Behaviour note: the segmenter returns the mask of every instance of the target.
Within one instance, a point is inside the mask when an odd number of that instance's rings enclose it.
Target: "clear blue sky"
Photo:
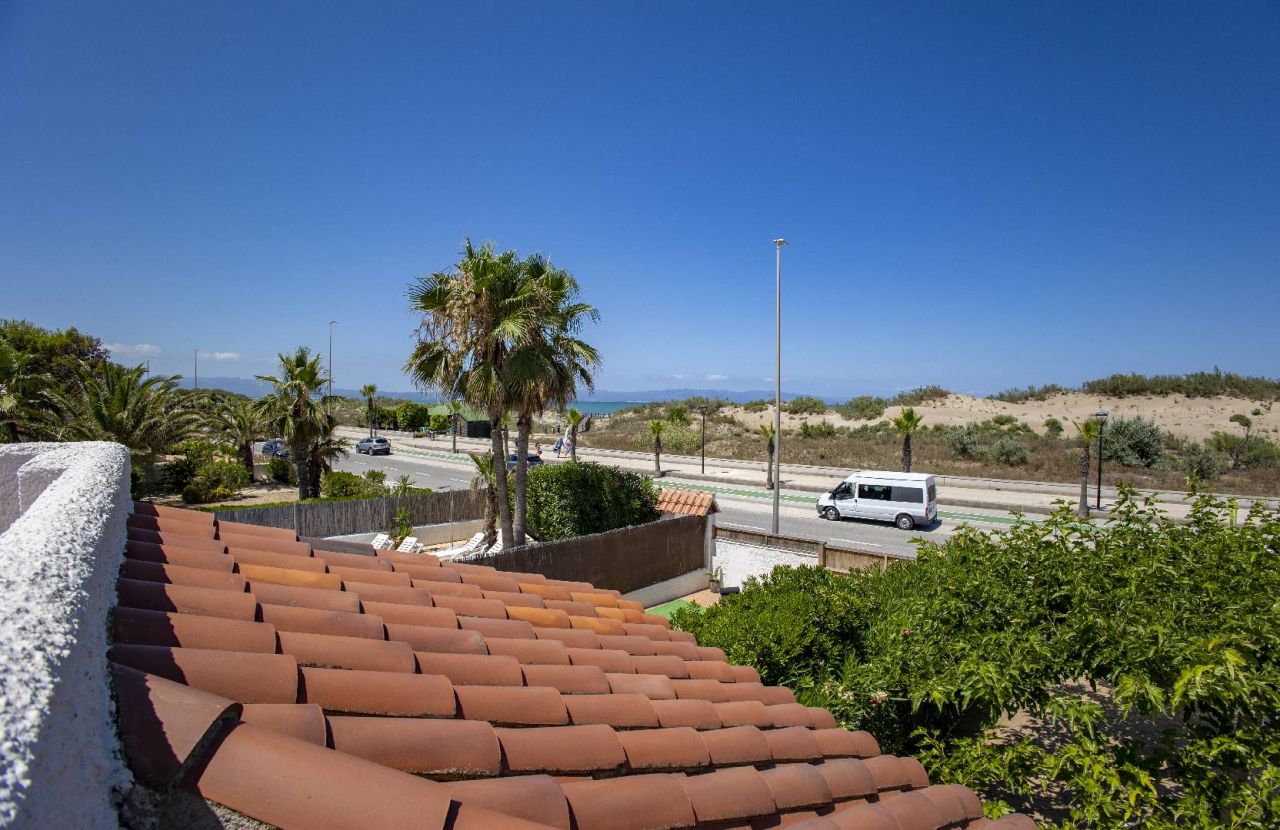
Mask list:
[[[1083,379],[1117,371],[1174,372],[1210,368],[1280,375],[1280,6],[1275,3],[558,3],[10,2],[0,2],[0,315],[83,329],[149,357],[153,370],[189,374],[191,349],[220,354],[201,374],[243,376],[269,371],[273,354],[300,344],[324,347],[328,320],[336,318],[336,384],[409,388],[400,372],[413,328],[402,294],[412,277],[449,265],[466,235],[525,252],[542,251],[577,275],[603,320],[588,333],[606,358],[598,383],[605,388],[767,388],[773,373],[773,245],[784,235],[784,388],[837,396],[936,383],[964,392]]]

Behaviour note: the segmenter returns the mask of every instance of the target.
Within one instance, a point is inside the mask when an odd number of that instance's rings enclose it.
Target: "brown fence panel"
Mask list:
[[[323,537],[390,530],[397,510],[406,509],[413,526],[475,519],[483,516],[484,502],[482,495],[468,490],[412,494],[408,496],[344,501],[304,503],[229,511],[215,512],[217,519],[265,526],[294,529],[301,537]]]
[[[590,582],[598,587],[615,589],[624,593],[635,590],[700,569],[704,566],[705,517],[677,516],[663,518],[647,524],[564,540],[514,548],[495,554],[467,559],[468,563],[492,566],[499,570],[538,573],[554,579]]]

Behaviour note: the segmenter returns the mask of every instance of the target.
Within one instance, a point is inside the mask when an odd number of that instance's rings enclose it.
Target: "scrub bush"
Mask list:
[[[1004,427],[1014,424],[1017,420],[1015,416],[1005,413],[994,415],[990,420],[996,425]]]
[[[810,396],[800,396],[788,402],[783,403],[783,410],[788,413],[796,415],[820,415],[825,413],[828,408],[825,402],[818,398]]]
[[[761,412],[768,408],[772,405],[772,401],[761,399],[757,399],[743,404],[743,409],[747,412],[754,413]]]
[[[1060,437],[1064,431],[1064,427],[1061,421],[1053,416],[1045,419],[1043,425],[1047,436],[1053,438]]]
[[[268,462],[268,473],[271,479],[279,483],[297,486],[297,476],[296,467],[294,463],[288,459],[277,457],[272,457]]]
[[[886,400],[880,397],[863,395],[853,398],[847,402],[836,407],[837,411],[847,418],[855,420],[873,420],[882,416],[886,407]]]
[[[1011,466],[1018,466],[1026,464],[1029,458],[1029,450],[1025,444],[1012,438],[1005,437],[1000,439],[993,444],[990,450],[991,457],[1000,463]]]
[[[650,522],[658,518],[656,488],[651,479],[640,474],[592,463],[579,462],[535,467],[529,471],[527,487],[527,507],[529,526],[535,537],[545,541],[569,538]]]
[[[972,424],[965,425],[948,428],[944,434],[944,439],[950,449],[960,458],[974,458],[980,456],[982,449],[978,429]]]
[[[1151,467],[1161,460],[1165,443],[1164,435],[1154,422],[1138,417],[1130,419],[1120,418],[1106,424],[1102,441],[1104,460],[1132,467]]]
[[[340,471],[333,471],[323,475],[321,483],[321,492],[323,497],[337,499],[354,499],[383,497],[387,495],[387,490],[383,483],[375,478],[363,477],[350,472]],[[385,473],[381,476],[385,479]]]

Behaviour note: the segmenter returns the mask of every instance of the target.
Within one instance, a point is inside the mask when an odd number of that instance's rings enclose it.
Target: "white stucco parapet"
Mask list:
[[[89,442],[68,444],[35,443],[0,446],[0,827],[61,828],[117,828],[116,802],[131,780],[119,756],[107,670],[108,616],[115,601],[115,584],[123,553],[130,502],[128,450],[116,443]]]

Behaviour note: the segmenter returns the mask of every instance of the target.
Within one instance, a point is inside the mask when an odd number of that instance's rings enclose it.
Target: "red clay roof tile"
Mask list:
[[[653,642],[647,638],[643,637],[627,635],[603,635],[599,638],[600,648],[617,649],[622,650],[634,656],[651,656],[655,654],[653,650]]]
[[[404,573],[408,573],[416,586],[430,589],[437,583],[444,585],[452,584],[457,585],[462,585],[461,576],[459,572],[451,568],[441,566],[439,567],[424,567],[398,571]],[[478,597],[482,594],[478,586],[468,586],[465,594]]]
[[[323,573],[327,570],[325,563],[321,560],[310,557],[305,557],[287,553],[260,550],[247,547],[231,546],[228,550],[228,554],[239,566],[250,565],[258,565],[291,570],[308,571],[315,573]]]
[[[322,708],[313,704],[245,704],[240,716],[241,720],[259,727],[269,729],[324,747],[328,745],[328,726]]]
[[[489,636],[485,638],[489,654],[503,654],[513,656],[522,664],[569,665],[569,660],[567,650],[563,643],[555,640],[515,639]]]
[[[529,686],[548,686],[556,689],[564,695],[579,694],[610,694],[610,687],[603,672],[599,668],[592,666],[537,665],[530,664],[521,667],[525,683]]]
[[[382,619],[374,614],[324,610],[260,603],[259,614],[262,621],[274,625],[278,631],[323,634],[381,640],[385,639]]]
[[[867,803],[853,806],[846,810],[838,810],[827,818],[841,830],[905,830],[892,815],[886,811],[883,805],[876,803]]]
[[[301,681],[298,687],[298,702],[317,704],[327,712],[335,712],[387,716],[418,717],[454,717],[457,710],[453,687],[446,678],[436,675],[310,668],[300,668]]]
[[[723,723],[710,702],[699,700],[652,700],[651,704],[658,717],[660,727],[675,727],[686,726],[699,730],[721,729]]]
[[[161,611],[196,614],[204,616],[251,621],[255,621],[257,605],[255,598],[252,594],[215,589],[140,581],[122,578],[117,581],[117,595],[120,606]]]
[[[540,596],[543,600],[570,601],[571,595],[568,589],[558,586],[547,584],[539,584],[524,582],[519,582],[519,586],[522,593]]]
[[[125,559],[121,569],[121,577],[137,580],[217,589],[244,593],[246,584],[242,575],[226,571],[130,559]]]
[[[617,736],[626,754],[628,769],[643,772],[672,771],[700,771],[711,764],[708,748],[697,731],[689,727],[643,729],[620,731]]]
[[[416,661],[412,650],[404,642],[373,641],[365,638],[307,633],[277,631],[281,653],[294,657],[300,666],[351,669],[382,672],[416,672]]]
[[[734,682],[728,663],[708,661],[686,661],[686,668],[692,680],[711,680],[722,683],[729,683]]]
[[[874,780],[870,772],[860,760],[849,758],[827,760],[814,766],[824,777],[835,801],[868,798],[875,795],[877,791]]]
[[[757,671],[754,667],[742,665],[731,665],[731,670],[733,673],[735,682],[760,683],[760,677]]]
[[[486,618],[457,615],[458,626],[462,629],[478,631],[488,639],[497,638],[535,640],[534,630],[530,623],[520,620]]]
[[[472,598],[433,594],[432,598],[435,605],[452,609],[460,616],[478,617],[503,620],[507,619],[506,608],[501,602],[479,598]]]
[[[572,631],[571,624],[568,614],[558,610],[539,607],[523,606],[508,604],[506,609],[508,617],[513,620],[523,620],[535,628],[557,628]]]
[[[748,725],[763,729],[769,729],[773,726],[772,721],[763,705],[757,701],[744,701],[738,702],[712,703],[725,727]]]
[[[338,575],[311,571],[250,564],[239,564],[239,571],[251,585],[258,582],[263,582],[296,587],[340,590],[342,586],[341,579]]]
[[[301,558],[311,558],[311,546],[307,543],[254,535],[224,533],[220,532],[218,538],[229,550],[233,548],[252,549],[274,553],[291,555]]]
[[[344,583],[345,590],[359,591],[362,586],[369,585],[410,588],[412,584],[412,580],[407,574],[385,571],[356,568],[334,565],[329,565],[328,569],[330,573],[340,576]]]
[[[797,726],[808,728],[812,726],[811,716],[807,708],[800,704],[792,703],[790,704],[782,704],[766,705],[766,711],[772,720],[774,726],[779,728]]]
[[[696,820],[692,807],[678,776],[666,774],[648,774],[594,781],[587,781],[564,784],[562,788],[568,800],[575,830],[624,830],[628,828],[680,828],[693,826]]]
[[[572,665],[595,666],[608,673],[614,673],[635,674],[635,666],[632,656],[620,650],[593,648],[570,648],[566,649]]]
[[[519,584],[511,577],[495,574],[487,574],[472,572],[462,572],[461,577],[463,584],[469,584],[478,586],[484,591],[493,591],[519,593]]]
[[[290,586],[266,582],[250,582],[248,586],[260,603],[325,610],[351,612],[360,612],[360,603],[357,595],[336,590]]]
[[[870,758],[880,754],[879,745],[871,735],[864,731],[851,731],[835,728],[815,729],[813,733],[824,756],[829,757],[845,757]]]
[[[382,718],[333,716],[328,719],[334,749],[402,771],[427,775],[468,778],[502,775],[502,752],[493,726],[481,721],[425,719],[421,718]]]
[[[677,698],[671,679],[663,675],[620,673],[605,672],[612,692],[616,694],[639,694],[653,700],[667,700]]]
[[[589,631],[601,636],[613,636],[622,634],[624,630],[621,623],[615,620],[590,616],[584,616],[569,614],[571,628]]]
[[[171,532],[162,532],[137,528],[128,528],[127,533],[127,547],[133,548],[137,542],[148,543],[153,546],[173,547],[204,552],[221,554],[225,552],[226,543],[222,541],[203,538],[187,534]]]
[[[347,592],[357,595],[362,602],[394,603],[403,605],[420,606],[432,606],[433,602],[430,592],[420,588],[401,586],[389,586],[366,583],[349,583],[343,583]]]
[[[426,626],[386,623],[385,627],[387,640],[405,643],[414,651],[464,654],[487,654],[485,638],[479,632]]]
[[[483,598],[496,600],[503,603],[507,608],[509,614],[512,608],[528,608],[541,609],[545,608],[542,598],[536,595],[516,592],[482,589]]]
[[[891,755],[881,755],[864,759],[864,764],[875,780],[876,786],[878,791],[906,789],[910,787],[910,771],[901,764],[899,758]]]
[[[562,830],[570,830],[568,803],[559,784],[548,775],[523,775],[514,777],[486,780],[461,781],[450,785],[451,796],[467,805],[473,805]],[[487,825],[477,825],[478,830],[488,830]]]
[[[260,525],[223,520],[215,523],[220,535],[226,534],[256,536],[277,540],[296,542],[297,536],[294,530]]]
[[[830,804],[832,795],[822,774],[812,764],[781,764],[762,771],[778,810],[789,810]]]
[[[577,629],[543,628],[535,626],[535,638],[543,640],[558,640],[570,648],[601,649],[597,633],[590,631]]]
[[[424,674],[437,674],[445,677],[456,686],[518,686],[525,685],[521,667],[514,657],[473,654],[459,654],[416,652],[420,672]]]
[[[328,566],[342,566],[357,569],[388,571],[392,569],[391,563],[386,560],[371,556],[318,549],[314,549],[312,555]]]
[[[380,617],[384,624],[406,625],[452,629],[458,629],[457,616],[452,609],[430,606],[401,604],[388,602],[374,602],[362,601],[361,606],[365,614],[371,614]]]
[[[678,699],[700,699],[715,703],[727,702],[728,697],[723,688],[723,684],[715,680],[707,679],[673,679],[671,682]]]
[[[683,779],[683,787],[699,822],[705,823],[746,819],[775,813],[776,806],[767,782],[761,773],[752,767],[738,767],[697,775],[690,775]]]
[[[505,770],[515,773],[584,774],[614,771],[622,767],[626,759],[618,737],[612,728],[602,725],[576,725],[572,726],[511,729],[505,728],[495,730],[501,747]]]
[[[215,524],[214,514],[185,508],[177,508],[160,505],[144,501],[133,501],[133,507],[134,515],[146,515],[164,518],[170,517],[197,523],[206,524],[211,526]]]
[[[118,607],[115,612],[113,621],[114,639],[116,643],[263,653],[272,654],[276,653],[276,632],[273,626],[261,623],[187,614]]]
[[[204,691],[244,703],[294,703],[297,699],[297,666],[293,658],[282,655],[142,645],[115,644],[110,648],[108,656],[112,661]]]
[[[471,720],[484,720],[496,725],[519,726],[567,725],[569,721],[564,701],[557,690],[546,687],[479,687],[457,686],[454,690],[458,703],[459,717]]]
[[[235,562],[225,554],[225,549],[200,549],[184,547],[179,545],[165,545],[131,540],[126,543],[125,556],[131,560],[144,561],[221,571],[231,571]]]
[[[891,799],[880,801],[881,805],[898,823],[905,830],[939,830],[947,824],[943,815],[934,803],[918,793],[907,792]]]
[[[641,695],[629,694],[603,694],[599,695],[573,695],[561,696],[572,724],[605,724],[618,729],[643,729],[658,727],[657,716],[649,700]]]
[[[806,727],[788,727],[763,730],[763,734],[775,762],[798,761],[811,761],[821,759],[822,753],[810,730]]]

